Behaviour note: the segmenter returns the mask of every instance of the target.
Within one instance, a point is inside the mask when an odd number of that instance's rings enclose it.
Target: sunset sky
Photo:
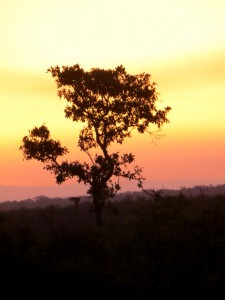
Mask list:
[[[163,127],[161,139],[154,143],[149,135],[135,135],[126,142],[121,150],[133,152],[136,156],[136,163],[143,168],[143,174],[146,178],[145,188],[177,188],[201,184],[218,184],[225,183],[225,6],[225,0],[67,0],[0,0],[0,104],[0,200],[15,200],[36,195],[21,193],[24,186],[41,187],[34,192],[40,194],[47,193],[43,186],[51,188],[56,186],[54,176],[44,170],[41,163],[23,160],[22,152],[18,150],[23,136],[27,134],[28,130],[45,123],[50,130],[54,139],[58,139],[71,150],[74,159],[84,159],[76,146],[79,130],[76,124],[64,118],[64,109],[66,102],[58,99],[55,81],[45,71],[51,66],[73,65],[77,63],[87,71],[92,67],[113,68],[122,64],[129,73],[136,74],[143,72],[150,73],[159,93],[159,105],[171,106],[172,110],[168,116],[170,123]],[[79,189],[75,179],[59,189],[51,189],[48,196],[69,195],[65,187],[74,184],[74,194],[84,193],[85,189]],[[15,193],[10,193],[11,187],[18,187]],[[124,184],[124,190],[135,187]]]

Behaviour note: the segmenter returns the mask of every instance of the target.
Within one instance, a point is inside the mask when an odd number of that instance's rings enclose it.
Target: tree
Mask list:
[[[126,138],[131,137],[132,130],[136,129],[141,134],[149,132],[149,126],[154,123],[159,129],[163,124],[168,122],[167,115],[171,108],[157,109],[156,104],[158,99],[155,84],[150,82],[150,75],[145,73],[134,75],[128,74],[122,65],[112,69],[106,70],[98,68],[93,68],[89,71],[85,71],[77,64],[73,66],[52,67],[47,70],[56,81],[59,97],[66,99],[65,117],[75,122],[81,122],[85,125],[79,134],[78,147],[88,155],[89,162],[70,161],[66,160],[59,163],[58,158],[67,154],[69,149],[62,147],[60,141],[51,139],[49,129],[44,125],[34,128],[23,138],[21,147],[25,160],[35,159],[44,163],[46,169],[54,173],[58,185],[70,178],[77,177],[77,182],[82,182],[89,187],[87,192],[92,196],[98,225],[102,226],[102,212],[107,199],[114,196],[120,188],[120,177],[136,181],[141,188],[143,180],[141,167],[136,166],[130,171],[127,166],[132,163],[135,157],[132,153],[119,154],[119,152],[110,153],[109,148],[114,143],[122,144]],[[97,153],[92,153],[95,148]]]

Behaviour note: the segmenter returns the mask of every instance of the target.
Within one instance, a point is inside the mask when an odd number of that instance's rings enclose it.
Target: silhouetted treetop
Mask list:
[[[122,144],[127,137],[131,137],[131,132],[135,129],[140,133],[150,132],[150,125],[156,125],[159,129],[163,124],[168,122],[167,114],[170,110],[170,106],[163,109],[157,109],[156,104],[158,95],[155,87],[155,83],[151,83],[149,74],[143,73],[136,75],[132,75],[128,74],[123,66],[119,66],[114,69],[110,69],[106,70],[98,68],[93,68],[89,71],[84,71],[78,64],[73,66],[52,67],[48,70],[56,81],[59,98],[66,98],[67,104],[65,111],[65,117],[77,122],[82,122],[84,125],[79,134],[78,143],[78,147],[88,155],[89,162],[80,163],[78,160],[70,162],[66,160],[59,163],[57,158],[68,153],[67,147],[62,147],[59,141],[51,139],[49,130],[46,126],[36,127],[29,131],[29,135],[24,137],[22,146],[20,148],[23,152],[25,159],[35,159],[44,163],[46,169],[54,173],[56,178],[57,183],[61,183],[70,178],[77,177],[78,182],[82,182],[89,186],[88,193],[92,195],[94,204],[96,211],[97,223],[101,226],[101,218],[105,200],[110,197],[113,197],[120,188],[119,180],[121,177],[130,180],[136,180],[141,188],[144,179],[141,174],[143,170],[136,165],[131,171],[127,168],[134,160],[135,156],[131,153],[118,154],[109,152],[109,146],[114,142]],[[99,147],[101,153],[91,154],[90,150]]]
[[[70,67],[61,67],[57,66],[48,70],[56,80],[59,98],[65,98],[68,102],[65,112],[66,118],[70,118],[75,121],[87,122],[87,126],[82,131],[80,137],[81,142],[85,136],[85,142],[93,141],[93,127],[96,134],[96,137],[102,145],[107,146],[112,142],[122,143],[126,137],[130,136],[131,130],[136,128],[140,133],[144,133],[150,124],[155,124],[160,128],[163,123],[168,122],[167,114],[171,107],[167,107],[162,110],[158,110],[156,106],[157,94],[155,84],[150,82],[150,75],[144,73],[137,75],[132,75],[128,74],[123,66],[119,66],[112,70],[107,70],[94,68],[86,72],[78,65]],[[94,142],[88,146],[96,147],[98,143]]]

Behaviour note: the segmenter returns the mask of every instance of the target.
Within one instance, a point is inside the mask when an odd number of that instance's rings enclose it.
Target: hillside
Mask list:
[[[104,213],[102,229],[96,227],[95,215],[90,208],[90,203],[84,202],[76,212],[72,207],[55,205],[43,208],[17,209],[0,212],[0,249],[1,289],[2,293],[6,292],[9,299],[14,291],[24,299],[49,298],[62,298],[82,296],[84,298],[145,300],[153,298],[160,299],[189,299],[193,298],[206,299],[218,299],[225,296],[225,260],[224,256],[225,248],[225,195],[205,196],[202,192],[195,196],[185,196],[182,191],[176,196],[167,196],[155,198],[150,201],[139,196],[135,198],[133,194],[129,193],[122,199],[106,206]],[[50,199],[36,199],[36,203],[49,203]]]

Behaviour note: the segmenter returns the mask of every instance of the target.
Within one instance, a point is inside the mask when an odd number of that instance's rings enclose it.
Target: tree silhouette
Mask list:
[[[82,122],[84,126],[79,135],[78,146],[89,158],[89,162],[69,161],[58,162],[58,157],[68,154],[67,147],[62,147],[60,141],[51,139],[49,129],[44,125],[34,128],[23,138],[21,147],[25,160],[35,159],[45,164],[45,168],[55,174],[58,185],[70,178],[77,177],[78,182],[82,182],[89,187],[87,193],[92,195],[96,216],[97,225],[102,226],[102,213],[106,199],[114,196],[120,188],[119,178],[123,177],[129,180],[136,180],[140,188],[143,180],[141,167],[136,166],[130,171],[128,167],[134,160],[134,155],[130,153],[121,154],[108,152],[110,147],[113,143],[122,144],[126,138],[131,137],[132,130],[136,129],[140,133],[150,132],[149,125],[154,124],[159,128],[168,121],[167,114],[171,108],[157,109],[156,104],[158,99],[155,84],[150,82],[150,75],[145,73],[134,75],[128,74],[122,65],[115,68],[107,70],[96,68],[86,72],[77,64],[73,66],[52,67],[47,70],[56,81],[59,98],[65,98],[68,103],[65,109],[65,117],[75,122]],[[98,153],[91,153],[94,148],[98,148]]]

